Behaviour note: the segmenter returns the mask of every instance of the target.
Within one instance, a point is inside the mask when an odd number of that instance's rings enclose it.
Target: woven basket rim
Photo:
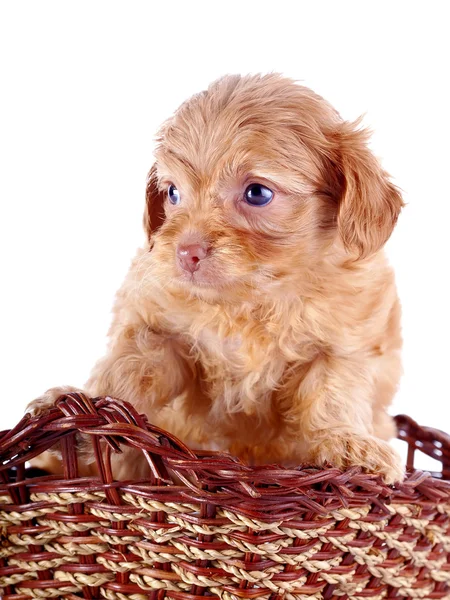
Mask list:
[[[20,486],[20,475],[18,481],[11,480],[11,467],[23,472],[25,462],[58,443],[63,447],[63,461],[77,464],[75,434],[80,433],[91,436],[97,449],[99,476],[90,478],[74,476],[69,476],[67,468],[65,477],[55,476],[39,477],[34,485],[35,493],[52,490],[58,493],[70,493],[82,490],[104,492],[109,496],[115,488],[139,494],[143,497],[154,494],[156,487],[160,497],[169,503],[171,497],[191,501],[202,501],[262,520],[275,521],[294,518],[296,513],[307,508],[320,514],[325,514],[335,507],[353,507],[375,502],[385,514],[390,510],[386,507],[393,502],[420,502],[442,503],[450,500],[450,481],[433,477],[430,473],[410,469],[404,481],[394,486],[388,486],[375,474],[364,473],[359,466],[342,471],[331,466],[326,468],[303,466],[293,468],[270,465],[250,467],[229,454],[218,452],[194,452],[173,435],[153,425],[129,403],[106,396],[92,399],[81,393],[69,393],[60,397],[52,408],[37,416],[25,415],[15,427],[0,433],[0,475],[8,491]],[[400,438],[408,442],[413,438],[422,445],[421,450],[436,458],[436,451],[445,464],[450,464],[450,436],[439,430],[420,426],[408,416],[402,414],[396,418]],[[144,452],[152,473],[150,479],[118,482],[113,480],[109,458],[113,452],[120,451],[121,445],[138,447]],[[174,483],[173,474],[178,481]]]
[[[92,399],[74,392],[59,398],[55,406],[37,417],[25,416],[13,429],[0,432],[0,585],[6,598],[80,598],[201,600],[205,595],[216,600],[246,599],[251,600],[320,600],[380,598],[449,598],[448,565],[450,543],[450,476],[450,436],[435,429],[422,427],[405,415],[396,418],[400,438],[408,444],[408,466],[413,466],[414,452],[419,450],[443,463],[442,480],[412,468],[402,483],[387,487],[378,476],[364,473],[357,466],[342,472],[336,468],[300,467],[292,469],[275,466],[249,467],[227,454],[192,451],[176,438],[151,424],[129,404],[107,397]],[[117,481],[112,478],[111,455],[122,447],[134,446],[144,452],[152,472],[146,480]],[[61,450],[63,475],[31,475],[25,461],[56,444]],[[91,436],[99,473],[96,477],[79,477],[78,464],[84,450],[77,442],[77,434]]]

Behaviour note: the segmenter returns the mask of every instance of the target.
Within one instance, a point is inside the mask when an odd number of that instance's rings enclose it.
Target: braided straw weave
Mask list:
[[[204,596],[229,600],[304,600],[408,598],[450,599],[450,481],[450,437],[434,429],[421,428],[408,417],[398,417],[399,437],[409,442],[408,467],[412,468],[415,448],[443,462],[443,473],[437,476],[413,470],[397,488],[386,487],[378,478],[353,467],[344,473],[336,469],[263,467],[249,468],[226,454],[192,452],[174,437],[151,425],[128,404],[106,398],[92,400],[76,393],[61,397],[53,408],[39,417],[25,416],[13,430],[0,433],[0,591],[4,600],[40,598],[105,598],[111,600],[199,600]],[[146,481],[114,481],[111,474],[111,454],[124,445],[142,449],[153,473]],[[57,443],[62,453],[64,476],[35,474],[24,463]],[[90,436],[96,455],[99,477],[78,477],[76,432]]]

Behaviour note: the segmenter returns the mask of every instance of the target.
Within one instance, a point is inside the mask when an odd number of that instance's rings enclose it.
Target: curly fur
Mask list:
[[[367,133],[356,123],[345,122],[327,102],[306,88],[278,75],[224,77],[183,104],[160,130],[154,165],[149,173],[144,221],[149,243],[139,250],[116,300],[108,354],[96,365],[85,388],[91,396],[109,394],[132,402],[156,424],[171,431],[193,447],[226,449],[254,464],[263,462],[332,464],[343,467],[357,463],[393,482],[402,476],[398,456],[386,442],[394,433],[394,425],[387,412],[400,377],[400,310],[392,270],[387,264],[382,248],[392,232],[403,203],[401,196],[367,146]],[[207,243],[211,249],[198,271],[189,276],[182,272],[176,259],[177,244],[195,241]],[[272,202],[264,207],[252,207],[243,202],[243,191],[250,181],[266,185],[276,193]],[[181,203],[173,207],[167,200],[167,187],[173,182],[181,193]],[[132,473],[136,462],[117,458],[116,475]]]

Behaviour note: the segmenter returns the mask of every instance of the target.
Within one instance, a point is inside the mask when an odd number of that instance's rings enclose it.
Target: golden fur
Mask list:
[[[91,396],[110,395],[130,401],[154,423],[176,434],[191,447],[225,449],[252,463],[360,465],[392,482],[403,476],[398,456],[386,441],[396,432],[387,411],[400,377],[400,310],[392,271],[381,249],[392,232],[403,203],[400,195],[367,146],[368,134],[355,123],[344,122],[328,103],[307,88],[277,75],[224,77],[183,104],[160,130],[154,165],[149,173],[144,221],[149,241],[138,253],[116,299],[108,354],[96,365],[85,389]],[[198,270],[192,274],[181,271],[175,255],[178,244],[207,243],[210,249]],[[271,203],[263,207],[248,206],[243,200],[243,191],[252,182],[264,184],[276,193]],[[125,458],[116,458],[116,476],[145,476],[145,464]],[[181,204],[174,206],[167,201],[168,185],[175,184],[181,195]],[[55,388],[34,403],[35,412],[55,398],[62,390]]]

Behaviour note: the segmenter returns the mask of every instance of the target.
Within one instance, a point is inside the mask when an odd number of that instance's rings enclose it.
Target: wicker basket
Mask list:
[[[278,600],[415,598],[450,599],[450,481],[450,437],[436,430],[420,427],[407,417],[398,417],[399,437],[409,443],[408,468],[412,468],[416,448],[442,462],[444,472],[435,476],[413,470],[397,488],[386,487],[378,478],[353,467],[344,473],[336,469],[260,467],[251,469],[226,454],[195,454],[172,436],[151,425],[128,404],[109,399],[91,400],[80,394],[70,394],[59,399],[56,406],[40,417],[25,416],[13,430],[0,433],[0,522],[1,526],[0,583],[4,600],[38,598],[103,598],[119,600],[196,600],[206,596],[228,600]],[[116,482],[111,477],[110,457],[122,444],[142,448],[152,469],[151,481]],[[61,447],[65,476],[37,475],[25,467],[25,462],[58,442]],[[76,432],[91,434],[100,476],[78,478]]]

